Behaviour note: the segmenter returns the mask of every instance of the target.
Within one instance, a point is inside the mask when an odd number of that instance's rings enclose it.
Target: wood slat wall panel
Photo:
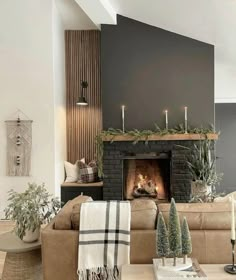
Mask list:
[[[87,162],[95,158],[96,158],[96,149],[95,138],[102,128],[101,94],[101,73],[100,69],[101,65],[100,58],[100,31],[92,30],[81,31],[65,31],[66,57],[66,78],[67,110],[67,160],[73,163],[78,159],[85,157]],[[88,83],[88,87],[85,92],[85,96],[89,104],[88,106],[77,106],[76,102],[81,90],[80,82],[85,79]]]

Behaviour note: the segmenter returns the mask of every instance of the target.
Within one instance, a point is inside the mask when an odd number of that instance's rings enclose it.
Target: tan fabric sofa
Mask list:
[[[47,227],[43,229],[41,233],[42,245],[42,253],[44,276],[44,280],[63,280],[67,279],[74,280],[78,279],[76,274],[78,259],[78,248],[79,232],[78,234],[80,203],[92,199],[85,196],[80,196],[68,202]],[[181,219],[186,215],[189,225],[192,239],[193,249],[192,255],[198,259],[200,263],[230,263],[231,256],[230,237],[230,227],[231,215],[229,203],[191,204],[177,204],[177,208]],[[157,209],[156,204],[150,200],[135,200],[131,202],[131,263],[152,263],[152,259],[156,256],[156,233],[155,228],[158,211],[162,212],[167,222],[170,204],[159,204]]]

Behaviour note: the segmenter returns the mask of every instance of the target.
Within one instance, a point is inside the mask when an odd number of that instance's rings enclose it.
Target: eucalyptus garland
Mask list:
[[[124,135],[125,136],[129,136],[133,137],[133,143],[134,145],[141,141],[144,139],[145,144],[148,144],[149,138],[151,136],[161,136],[177,134],[185,134],[185,129],[183,124],[178,125],[173,128],[167,129],[162,129],[155,123],[154,125],[155,129],[153,130],[140,130],[136,129],[130,130],[124,132],[120,129],[110,128],[107,130],[102,131],[101,133],[96,136],[97,154],[98,174],[101,179],[103,176],[103,140],[105,137],[109,137],[111,143],[115,141],[116,136]],[[202,127],[198,128],[193,128],[190,126],[188,126],[188,133],[191,134],[201,134],[206,136],[207,139],[207,134],[214,133],[215,133],[215,130],[213,125],[211,125],[207,128]]]

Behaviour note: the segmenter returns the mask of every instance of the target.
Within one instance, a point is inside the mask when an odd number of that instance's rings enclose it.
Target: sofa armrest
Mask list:
[[[42,250],[43,276],[43,280],[55,280],[53,279],[62,280],[68,279],[73,280],[77,280],[78,278],[77,274],[76,274],[78,262],[78,245],[79,235],[78,231],[68,230],[54,230],[54,221],[53,221],[45,227],[41,232]]]

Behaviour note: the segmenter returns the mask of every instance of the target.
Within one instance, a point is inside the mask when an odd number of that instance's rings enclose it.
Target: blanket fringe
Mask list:
[[[83,270],[78,270],[77,272],[78,276],[78,280],[119,280],[120,278],[120,271],[118,267],[116,266],[112,267],[114,268],[109,268],[106,266],[102,267],[100,267]]]

